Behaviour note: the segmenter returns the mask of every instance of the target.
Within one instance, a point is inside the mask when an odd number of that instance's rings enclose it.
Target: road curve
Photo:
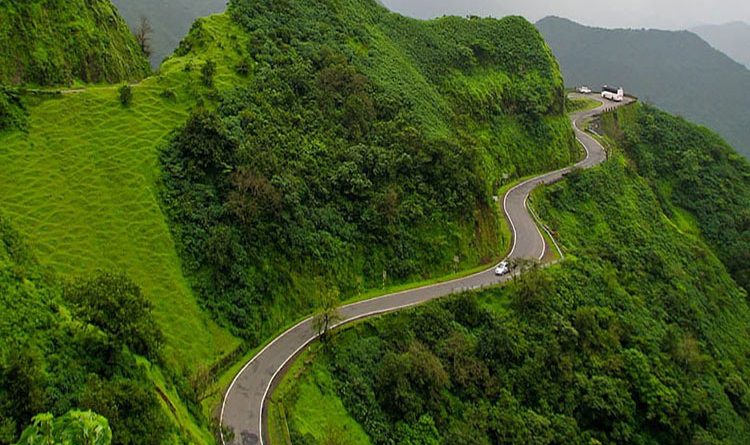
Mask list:
[[[234,432],[234,439],[230,441],[222,437],[224,445],[258,445],[267,443],[265,433],[265,402],[286,366],[317,337],[312,325],[312,319],[308,318],[277,337],[249,361],[233,380],[224,396],[219,419],[222,426],[229,428]],[[588,96],[603,103],[599,108],[571,115],[577,139],[586,150],[586,157],[574,166],[547,173],[528,180],[514,187],[504,196],[503,207],[513,233],[513,246],[508,258],[542,259],[548,247],[527,208],[528,196],[538,185],[555,183],[574,168],[589,168],[603,162],[606,158],[606,153],[601,145],[592,137],[580,130],[579,125],[584,119],[629,102],[618,104],[606,102],[595,96]],[[467,290],[496,285],[510,278],[494,276],[494,265],[491,269],[466,277],[447,282],[392,294],[344,306],[339,311],[342,321],[337,326],[373,316],[421,304],[434,299]]]

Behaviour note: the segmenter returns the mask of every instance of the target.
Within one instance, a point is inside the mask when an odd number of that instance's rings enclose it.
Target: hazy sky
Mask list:
[[[548,15],[558,15],[589,25],[607,27],[621,27],[679,29],[704,24],[716,24],[739,20],[750,22],[750,1],[746,0],[618,0],[614,1],[580,0],[380,0],[387,6],[393,10],[413,17],[428,18],[445,15],[466,15],[470,14],[499,17],[511,14],[523,15],[533,22]]]

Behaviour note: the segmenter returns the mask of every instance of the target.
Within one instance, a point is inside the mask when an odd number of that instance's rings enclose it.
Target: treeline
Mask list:
[[[677,231],[661,213],[657,198],[642,178],[619,156],[601,169],[570,174],[567,180],[535,196],[535,205],[557,233],[569,256],[559,267],[533,270],[505,287],[461,296],[364,323],[335,335],[322,357],[335,381],[332,385],[349,413],[363,426],[373,444],[558,444],[562,443],[639,444],[738,444],[750,442],[750,365],[747,354],[750,347],[750,315],[745,292],[737,286],[706,245]],[[301,436],[291,423],[292,443],[305,445],[318,443],[312,436]],[[296,418],[291,403],[287,418]]]
[[[648,106],[638,106],[619,111],[616,115],[607,115],[604,127],[620,144],[636,164],[641,175],[647,178],[668,216],[675,217],[674,207],[688,211],[696,221],[701,233],[726,265],[733,277],[746,291],[750,292],[750,163],[738,154],[713,132]]]
[[[319,293],[334,287],[343,298],[388,284],[420,279],[489,261],[499,248],[498,216],[493,194],[515,176],[568,164],[576,154],[568,120],[562,113],[562,82],[555,63],[534,27],[521,19],[489,20],[447,19],[424,23],[391,14],[374,2],[294,2],[234,1],[229,13],[250,35],[247,59],[235,68],[248,82],[232,91],[215,91],[219,107],[198,110],[162,154],[164,180],[163,201],[193,286],[205,307],[238,335],[257,341],[297,317],[314,309]],[[204,44],[201,27],[197,24],[178,50],[178,54],[199,53]]]
[[[77,433],[84,426],[92,428],[89,438],[99,437],[109,440],[105,432],[95,434],[94,428],[111,426],[112,444],[161,444],[172,430],[143,362],[145,358],[158,363],[162,336],[151,315],[151,306],[134,283],[125,276],[103,272],[62,283],[37,264],[17,234],[4,219],[0,218],[0,444],[15,443],[23,429],[30,425],[34,416],[36,427],[26,432],[24,437],[43,437],[52,431],[44,425],[60,427],[53,435],[60,441],[64,436],[80,444]],[[74,412],[80,409],[92,411],[105,418]]]

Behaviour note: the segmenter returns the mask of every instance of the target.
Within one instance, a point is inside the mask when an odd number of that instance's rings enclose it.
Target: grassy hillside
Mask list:
[[[215,13],[223,12],[226,8],[227,0],[163,0],[159,1],[143,0],[112,0],[125,20],[129,23],[132,29],[137,29],[140,23],[141,17],[146,17],[153,28],[151,43],[153,52],[150,58],[151,66],[156,70],[163,60],[170,56],[188,32],[196,19]]]
[[[220,92],[219,108],[198,110],[164,153],[165,201],[191,282],[206,307],[237,334],[257,342],[298,317],[314,310],[322,294],[334,291],[342,300],[387,285],[438,276],[493,260],[500,251],[498,207],[492,197],[513,178],[570,164],[578,155],[564,109],[563,83],[554,59],[535,28],[518,16],[502,20],[449,18],[423,22],[392,14],[374,1],[304,2],[235,1],[228,13],[249,35],[248,45],[233,41],[225,50],[244,54],[235,69],[244,78],[233,91]],[[200,54],[209,40],[200,22],[176,51],[178,55]],[[208,63],[197,63],[195,69],[204,72]]]
[[[327,348],[319,349],[314,363],[302,362],[275,406],[283,406],[293,444],[307,444],[367,442],[350,422],[355,419],[373,444],[387,443],[524,444],[587,443],[616,444],[657,443],[670,444],[703,443],[741,444],[750,441],[750,405],[748,348],[750,344],[750,312],[746,292],[737,286],[710,248],[699,239],[681,232],[661,210],[658,196],[623,156],[615,155],[603,168],[569,175],[567,180],[535,195],[533,204],[554,229],[569,258],[559,266],[533,271],[505,287],[459,297],[357,325],[336,335]],[[333,412],[343,419],[331,428],[310,430],[307,425],[316,415],[305,408],[315,400],[318,412]],[[344,414],[336,407],[343,402]]]
[[[719,137],[710,131],[647,106],[630,107],[607,116],[603,123],[603,129],[613,138],[617,140],[653,188],[665,213],[675,220],[678,225],[689,233],[693,225],[714,249],[718,257],[723,261],[738,284],[750,293],[750,163],[738,155]]]
[[[149,365],[144,356],[158,362],[160,354],[160,334],[150,313],[150,307],[134,284],[126,277],[115,275],[88,276],[64,285],[37,262],[5,218],[0,217],[0,444],[14,443],[22,429],[29,424],[32,416],[45,411],[60,416],[73,408],[92,409],[106,416],[113,430],[113,444],[165,444],[177,431],[169,423],[149,375]],[[173,389],[163,385],[162,391],[171,393]]]
[[[181,270],[181,263],[158,198],[158,191],[161,174],[158,161],[159,149],[168,139],[173,130],[185,122],[197,102],[209,103],[212,92],[201,84],[199,67],[207,57],[217,62],[215,83],[218,88],[226,88],[240,79],[234,70],[240,56],[220,48],[238,40],[238,29],[227,16],[217,16],[206,22],[202,29],[213,37],[200,53],[176,58],[164,66],[160,75],[151,77],[132,87],[133,100],[125,107],[119,100],[119,85],[82,87],[81,91],[62,94],[10,93],[13,109],[19,109],[15,102],[20,96],[25,122],[23,131],[11,128],[0,131],[0,163],[4,166],[0,179],[0,210],[9,216],[42,265],[63,280],[89,275],[100,269],[125,273],[136,283],[153,306],[153,316],[163,332],[164,343],[158,363],[142,363],[151,394],[158,396],[169,423],[165,431],[191,443],[213,443],[207,419],[198,404],[213,388],[196,376],[209,375],[222,368],[243,343],[215,324],[200,307]],[[58,410],[51,403],[43,405],[44,410]]]
[[[0,55],[0,83],[11,84],[59,85],[70,84],[77,80],[90,83],[138,80],[148,74],[149,68],[140,48],[114,6],[107,0],[2,0],[0,4],[0,47],[4,48]]]
[[[691,28],[690,31],[698,35],[715,48],[723,52],[738,62],[750,68],[750,51],[745,43],[750,40],[750,24],[743,22],[733,22],[720,25],[707,25]]]
[[[750,121],[746,112],[750,105],[750,97],[742,92],[750,90],[750,70],[729,58],[692,33],[649,30],[611,30],[586,27],[567,20],[552,17],[540,21],[537,25],[558,58],[567,84],[571,86],[585,84],[598,88],[605,84],[620,85],[646,102],[714,129],[742,154],[750,158]]]

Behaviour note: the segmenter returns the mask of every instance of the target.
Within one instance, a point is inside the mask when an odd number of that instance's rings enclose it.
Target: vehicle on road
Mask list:
[[[508,274],[510,271],[509,265],[507,261],[502,261],[495,269],[495,275],[498,276],[502,276]]]
[[[623,102],[624,98],[624,89],[621,87],[617,88],[606,85],[605,84],[602,88],[601,96],[606,99],[617,102]]]
[[[584,94],[588,94],[592,93],[592,90],[587,86],[582,86],[578,88],[578,92]]]

